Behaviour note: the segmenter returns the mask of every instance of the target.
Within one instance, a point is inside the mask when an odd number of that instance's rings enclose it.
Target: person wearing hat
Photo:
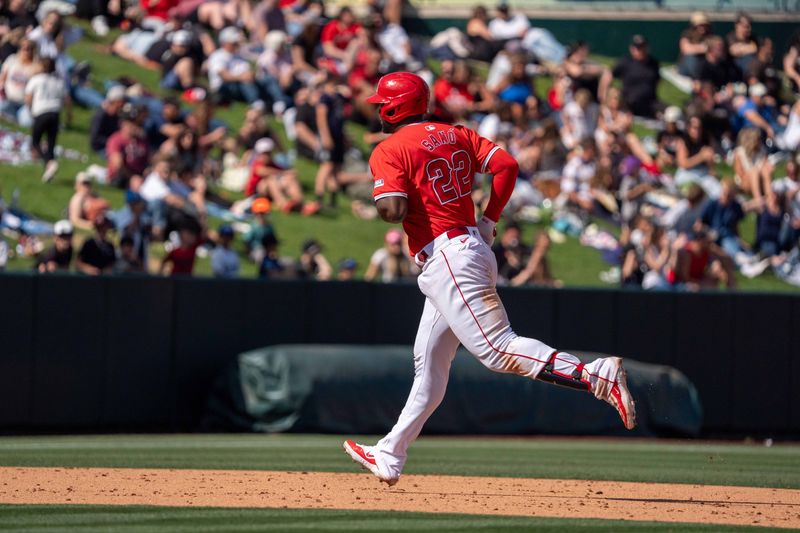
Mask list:
[[[107,179],[108,183],[124,189],[128,188],[129,184],[139,182],[142,174],[148,166],[150,161],[150,150],[145,138],[143,129],[140,124],[141,118],[141,110],[127,102],[122,108],[120,118],[120,129],[110,136],[106,144],[106,154],[108,159],[107,168]]]
[[[211,255],[211,263],[213,275],[219,278],[235,278],[239,276],[240,267],[240,263],[238,255],[231,247],[235,235],[233,228],[226,224],[219,227],[217,243]]]
[[[396,228],[391,228],[385,234],[383,247],[375,251],[372,256],[364,276],[365,281],[378,280],[385,283],[396,282],[412,278],[416,272],[410,256],[404,245],[402,231]]]
[[[208,76],[210,89],[224,101],[240,101],[251,103],[261,99],[261,91],[255,80],[254,74],[250,64],[239,52],[242,35],[238,28],[230,26],[223,29],[219,34],[220,47],[210,55],[207,61]]]
[[[36,269],[41,273],[61,271],[68,271],[72,260],[73,252],[72,240],[73,234],[73,225],[67,220],[60,220],[54,224],[54,234],[55,238],[52,246],[46,250],[39,258]]]
[[[774,138],[776,133],[773,125],[770,120],[774,115],[774,110],[766,103],[767,91],[765,86],[759,82],[749,87],[749,98],[740,100],[736,102],[736,114],[740,124],[741,129],[750,128],[756,128],[762,131],[765,136],[769,138]]]
[[[196,85],[195,81],[199,65],[196,64],[191,48],[194,40],[192,33],[183,28],[171,34],[169,40],[169,47],[162,53],[159,62],[162,74],[160,84],[162,88],[181,91],[189,89]]]
[[[683,138],[683,133],[679,124],[682,118],[682,112],[680,108],[676,106],[668,106],[663,114],[664,128],[657,135],[656,139],[658,150],[656,158],[656,162],[660,168],[676,166],[677,142]]]
[[[288,108],[294,104],[291,96],[292,88],[295,83],[295,68],[290,50],[288,36],[285,32],[278,30],[271,30],[264,38],[264,50],[257,60],[257,78],[271,100],[274,114],[280,115]]]
[[[269,199],[264,197],[259,197],[254,200],[251,206],[251,212],[253,213],[254,219],[250,226],[250,230],[245,234],[244,239],[248,254],[255,264],[260,264],[264,257],[265,251],[262,242],[266,235],[275,233],[273,225],[268,221],[268,215],[271,210],[271,203]]]
[[[358,266],[358,264],[356,260],[352,258],[345,258],[339,262],[338,267],[336,278],[339,281],[351,281],[355,279],[356,270]]]
[[[95,218],[109,209],[110,205],[107,200],[99,196],[93,190],[92,183],[92,179],[87,172],[83,171],[77,174],[75,180],[75,191],[70,200],[68,206],[68,219],[73,226],[80,229],[89,230],[95,229],[93,223]]]
[[[664,107],[657,99],[657,87],[660,80],[659,63],[649,52],[648,42],[644,36],[637,34],[632,37],[628,50],[628,55],[620,59],[612,70],[613,77],[622,80],[622,99],[626,106],[634,115],[652,118]]]
[[[302,189],[297,178],[297,172],[292,169],[285,169],[276,164],[272,157],[272,153],[275,147],[275,142],[266,136],[256,142],[254,148],[254,158],[251,168],[251,175],[244,192],[249,196],[256,195],[269,197],[277,209],[287,213],[294,211],[302,207],[303,199]]]
[[[695,79],[699,76],[700,62],[707,50],[707,38],[711,36],[711,24],[707,16],[702,12],[695,12],[691,15],[690,22],[690,26],[682,32],[679,43],[680,58],[678,64],[678,70],[680,74]]]
[[[147,202],[139,192],[128,190],[125,195],[126,205],[121,209],[112,213],[110,217],[114,223],[118,234],[133,239],[133,252],[142,264],[146,266],[148,259],[148,251],[152,228],[151,218],[147,210]]]
[[[103,102],[93,115],[90,127],[90,145],[92,149],[100,155],[105,156],[106,145],[110,137],[119,130],[120,126],[119,116],[125,101],[125,88],[120,85],[114,85],[107,91],[106,96]]]
[[[105,216],[105,214],[101,214],[96,217],[94,221],[94,232],[83,244],[78,254],[76,265],[78,271],[84,274],[94,276],[104,274],[111,273],[116,260],[116,252],[114,244],[109,240],[108,235],[109,231],[113,228],[113,224],[110,219]]]
[[[322,254],[322,248],[318,241],[314,239],[308,239],[303,244],[301,249],[302,251],[299,262],[297,274],[299,278],[321,281],[325,281],[330,280],[333,274],[333,270],[329,262]]]

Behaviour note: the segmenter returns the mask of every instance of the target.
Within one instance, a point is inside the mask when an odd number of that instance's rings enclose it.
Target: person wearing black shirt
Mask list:
[[[659,62],[649,54],[649,48],[647,40],[641,35],[634,35],[629,47],[629,55],[621,58],[613,69],[612,75],[622,81],[622,95],[624,103],[634,115],[646,117],[654,117],[658,111],[663,110],[663,105],[657,99],[657,87],[660,80],[659,67]]]
[[[88,239],[83,244],[79,252],[76,265],[78,270],[83,273],[89,275],[99,275],[111,272],[116,261],[116,251],[114,245],[108,238],[108,232],[113,226],[112,222],[102,214],[96,217],[94,221],[95,233]]]
[[[198,70],[193,53],[194,38],[191,32],[184,30],[178,30],[171,35],[168,47],[162,51],[159,47],[152,48],[148,52],[158,56],[156,62],[160,63],[162,71],[161,88],[181,91],[195,86],[195,76]]]
[[[707,41],[708,49],[704,57],[701,61],[697,81],[707,81],[712,83],[715,89],[719,90],[729,83],[736,81],[740,78],[739,74],[735,67],[730,63],[726,53],[725,43],[720,37],[712,36]]]
[[[72,224],[66,220],[60,220],[54,226],[55,239],[53,245],[40,256],[37,266],[37,270],[42,273],[61,271],[68,271],[70,266],[73,254],[72,240],[73,232]]]
[[[90,144],[93,150],[98,153],[103,154],[109,137],[119,130],[119,114],[125,102],[125,89],[121,86],[113,86],[108,92],[104,101],[95,113],[92,119],[90,127]]]

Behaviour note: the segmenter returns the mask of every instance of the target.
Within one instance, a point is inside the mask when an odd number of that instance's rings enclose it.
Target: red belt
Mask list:
[[[469,234],[468,228],[464,226],[454,228],[444,232],[449,240],[450,239]],[[427,252],[423,248],[418,254],[419,259],[423,262],[427,261],[429,256]]]

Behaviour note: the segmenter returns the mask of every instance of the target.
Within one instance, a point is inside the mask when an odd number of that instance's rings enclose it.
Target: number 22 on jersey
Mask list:
[[[426,164],[426,172],[438,199],[443,205],[454,201],[471,193],[473,177],[471,159],[465,150],[458,150],[452,154],[449,160],[442,157],[431,160]]]

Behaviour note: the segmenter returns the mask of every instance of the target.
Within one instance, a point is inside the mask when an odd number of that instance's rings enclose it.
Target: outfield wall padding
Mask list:
[[[209,431],[303,432],[361,434],[385,434],[394,425],[411,388],[414,368],[411,346],[364,345],[281,345],[242,353],[217,380],[210,396],[202,429]],[[425,426],[426,434],[527,434],[618,435],[626,433],[614,408],[588,394],[513,375],[491,372],[462,348],[458,352],[452,365],[445,399]],[[626,363],[629,387],[637,402],[638,426],[631,434],[639,436],[696,436],[701,430],[702,411],[695,387],[679,371],[667,366],[643,363],[629,359]],[[602,354],[577,353],[586,363]]]
[[[58,431],[178,431],[198,429],[213,381],[239,354],[260,347],[281,344],[412,344],[425,299],[414,284],[390,285],[364,283],[266,282],[255,280],[174,279],[147,277],[90,277],[0,273],[0,432]],[[714,293],[656,293],[591,289],[500,288],[500,294],[517,333],[538,338],[554,347],[607,353],[677,368],[696,386],[704,410],[704,435],[800,435],[800,297],[792,294]]]

